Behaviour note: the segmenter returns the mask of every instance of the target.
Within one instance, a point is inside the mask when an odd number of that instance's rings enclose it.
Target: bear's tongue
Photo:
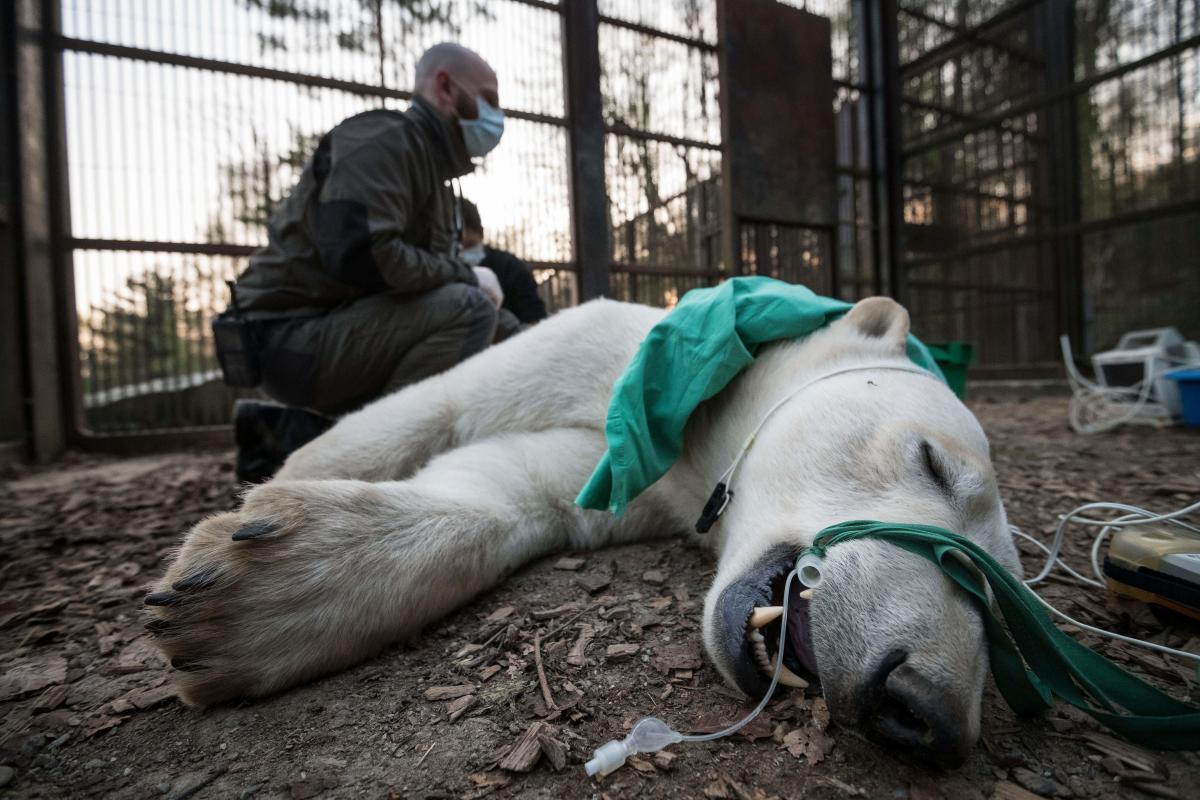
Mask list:
[[[788,637],[788,650],[785,656],[785,665],[792,657],[809,676],[819,677],[812,641],[810,621],[810,611],[811,601],[801,596],[804,587],[795,579],[789,597],[789,607],[787,615]]]

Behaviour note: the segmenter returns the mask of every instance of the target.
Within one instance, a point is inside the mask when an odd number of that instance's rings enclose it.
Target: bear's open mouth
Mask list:
[[[815,656],[813,651],[809,612],[813,591],[805,589],[794,577],[788,600],[789,609],[786,615],[787,637],[780,679],[781,684],[796,688],[807,688],[819,680]],[[785,617],[782,605],[785,575],[778,575],[770,581],[769,592],[773,604],[754,607],[746,621],[745,636],[749,653],[759,671],[768,679],[773,675],[777,661],[781,626]]]
[[[790,573],[798,552],[797,546],[779,544],[765,552],[735,580],[726,586],[716,601],[711,641],[715,657],[725,664],[729,675],[740,689],[750,697],[761,698],[769,687],[779,647],[782,619],[786,618],[788,627],[781,676],[781,684],[801,688],[817,684],[819,675],[813,648],[810,621],[811,595],[802,595],[804,588],[796,581],[789,592],[789,614],[782,614],[784,579]]]

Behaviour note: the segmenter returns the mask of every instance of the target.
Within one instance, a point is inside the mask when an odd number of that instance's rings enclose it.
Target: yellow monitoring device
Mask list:
[[[1115,534],[1103,565],[1108,588],[1116,594],[1164,607],[1200,620],[1200,532],[1173,525],[1147,525],[1123,529]]]

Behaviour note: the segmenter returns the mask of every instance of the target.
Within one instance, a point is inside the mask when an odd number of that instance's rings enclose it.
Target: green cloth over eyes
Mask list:
[[[928,525],[849,520],[823,529],[805,551],[824,556],[826,550],[851,539],[872,538],[889,542],[930,560],[974,599],[980,607],[988,643],[990,667],[998,688],[1010,707],[1019,714],[1031,715],[1049,708],[1056,696],[1138,745],[1165,750],[1200,750],[1200,709],[1168,696],[1059,630],[1033,592],[975,543],[950,531]]]
[[[760,345],[772,341],[805,337],[845,314],[854,304],[821,296],[804,287],[764,277],[735,277],[716,287],[689,291],[669,314],[651,329],[614,387],[605,424],[607,451],[575,502],[583,508],[606,509],[619,516],[633,499],[665,474],[681,455],[684,429],[692,412],[704,401],[719,393],[737,374],[752,363]],[[911,360],[944,381],[943,375],[925,346],[910,334],[906,350]]]

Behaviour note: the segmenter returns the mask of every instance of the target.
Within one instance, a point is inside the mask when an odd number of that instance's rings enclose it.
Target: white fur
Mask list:
[[[215,568],[218,583],[154,614],[175,626],[160,637],[162,649],[199,669],[178,673],[181,694],[200,706],[240,695],[263,695],[350,664],[444,615],[531,560],[564,549],[590,548],[689,531],[717,478],[768,407],[811,377],[836,365],[902,363],[907,314],[889,300],[861,302],[845,319],[800,342],[771,345],[726,390],[697,411],[687,429],[683,459],[620,518],[574,507],[573,500],[604,451],[603,426],[611,387],[662,310],[600,300],[564,312],[442,374],[354,412],[290,458],[276,479],[247,493],[242,509],[203,521],[190,533],[160,587],[205,568]],[[892,371],[863,371],[822,380],[785,405],[760,434],[738,474],[735,501],[707,539],[719,566],[705,609],[705,641],[719,671],[733,678],[712,626],[717,596],[775,544],[799,546],[828,524],[853,518],[927,522],[951,528],[980,542],[1012,569],[1017,568],[983,434],[973,417],[946,388],[924,376]],[[824,689],[836,714],[851,721],[862,711],[858,688],[883,652],[901,646],[914,667],[961,702],[972,740],[978,731],[979,696],[986,667],[978,615],[930,564],[875,542],[847,543],[829,554],[830,587],[813,599],[813,629]],[[953,491],[941,491],[920,467],[922,441],[936,448]],[[249,541],[230,541],[241,525],[266,521],[276,526],[274,533]]]

